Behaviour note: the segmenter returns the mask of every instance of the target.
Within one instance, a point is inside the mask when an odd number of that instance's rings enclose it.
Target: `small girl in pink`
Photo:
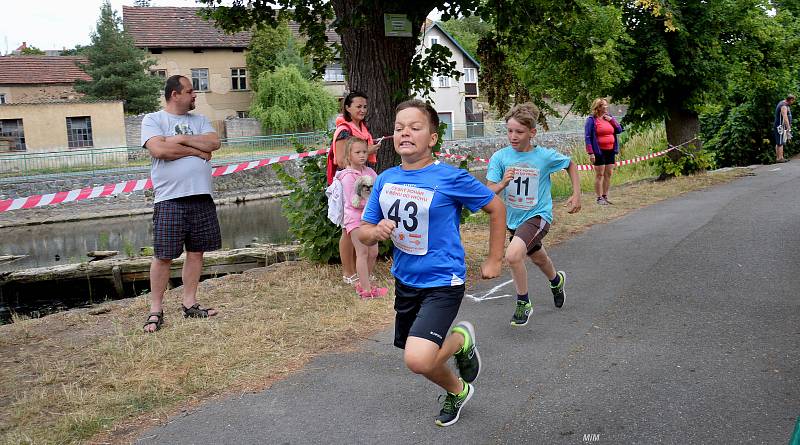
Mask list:
[[[357,137],[349,137],[345,145],[345,157],[348,166],[343,170],[337,172],[336,176],[342,183],[343,189],[344,207],[343,224],[346,231],[353,241],[356,253],[356,269],[359,281],[356,285],[356,290],[359,296],[363,299],[379,297],[387,294],[388,288],[373,287],[370,278],[374,269],[378,252],[378,245],[367,246],[360,242],[357,233],[361,224],[362,213],[371,192],[374,181],[377,176],[376,172],[366,165],[368,154],[368,145],[366,141]]]

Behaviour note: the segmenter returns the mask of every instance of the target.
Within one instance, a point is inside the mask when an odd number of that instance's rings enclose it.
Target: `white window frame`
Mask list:
[[[249,118],[249,112],[247,111],[237,111],[236,114],[237,118]]]
[[[150,72],[151,76],[157,77],[166,80],[167,75],[166,77],[167,72],[166,69],[151,69]]]
[[[345,77],[342,66],[338,64],[331,64],[325,67],[325,71],[323,75],[323,80],[327,82],[345,82]]]
[[[432,36],[434,37],[430,37],[430,44],[431,48],[433,45],[439,44],[439,37],[437,36]]]
[[[448,76],[438,76],[438,87],[441,88],[447,88],[451,87],[451,78]]]
[[[7,102],[6,93],[0,93],[0,104],[6,104]]]
[[[208,68],[192,68],[190,71],[191,75],[191,79],[193,88],[196,92],[205,92],[210,91],[209,71]],[[203,77],[203,73],[205,74]]]
[[[231,91],[247,91],[247,77],[246,68],[242,67],[232,67],[231,70]],[[234,89],[234,83],[238,86]]]
[[[464,69],[464,73],[463,82],[466,83],[477,83],[477,69],[475,68],[466,68]]]

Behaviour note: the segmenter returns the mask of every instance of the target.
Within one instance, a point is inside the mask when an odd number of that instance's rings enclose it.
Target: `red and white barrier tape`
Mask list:
[[[669,152],[669,151],[677,149],[677,147],[671,147],[667,149],[656,153],[654,153],[626,160],[618,161],[613,165],[618,166],[633,164],[661,156]],[[460,160],[464,160],[468,158],[466,155],[456,155],[448,153],[436,152],[435,155],[442,157]],[[578,171],[585,171],[594,170],[594,166],[590,164],[579,164],[577,167]],[[484,158],[473,158],[471,160],[485,163],[489,163],[489,160]]]
[[[13,199],[0,200],[0,212],[22,209],[27,209],[63,203],[116,195],[144,190],[152,188],[152,181],[148,178],[146,179],[132,180],[123,182],[54,193]],[[212,171],[212,176],[216,177],[262,167],[267,165],[321,155],[328,153],[328,148],[314,151],[281,156],[216,167]],[[616,166],[633,164],[661,156],[678,147],[672,147],[663,151],[632,159],[615,162]],[[437,152],[437,156],[462,160],[467,159],[468,156]],[[594,170],[592,165],[578,165],[578,171]],[[488,163],[489,159],[481,158],[472,158],[476,161]]]
[[[37,195],[14,199],[0,200],[0,212],[22,209],[27,209],[69,202],[116,195],[118,194],[135,192],[152,188],[152,181],[149,178],[122,182],[115,184],[109,184],[42,195]],[[327,154],[328,148],[314,151],[281,156],[237,164],[233,164],[216,167],[212,170],[212,176],[216,177],[261,167],[272,164],[314,156]]]

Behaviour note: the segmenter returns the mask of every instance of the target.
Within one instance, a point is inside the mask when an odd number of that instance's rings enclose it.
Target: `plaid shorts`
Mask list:
[[[173,259],[179,257],[183,252],[185,243],[186,252],[206,252],[221,249],[221,235],[214,202],[210,195],[205,194],[178,198],[155,203],[153,216],[154,236],[154,257],[161,259]]]

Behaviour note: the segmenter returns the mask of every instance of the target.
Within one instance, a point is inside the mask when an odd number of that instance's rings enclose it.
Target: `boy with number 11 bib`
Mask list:
[[[448,427],[457,421],[462,407],[474,394],[473,382],[480,372],[480,359],[476,346],[475,330],[471,323],[463,321],[450,328],[457,314],[465,292],[466,266],[459,228],[462,205],[474,211],[481,208],[490,215],[490,252],[481,269],[484,279],[499,276],[502,261],[505,209],[494,193],[464,170],[440,163],[433,158],[431,152],[438,139],[438,114],[430,105],[418,100],[409,100],[397,106],[393,139],[395,149],[402,159],[402,165],[387,170],[378,176],[363,215],[358,235],[363,244],[372,245],[381,240],[392,239],[394,245],[392,273],[396,279],[396,299],[395,346],[404,349],[404,363],[413,372],[422,375],[447,391],[443,406],[435,424]],[[447,362],[454,355],[460,378],[448,367]]]
[[[506,207],[507,225],[512,237],[504,257],[509,264],[517,295],[516,308],[511,320],[511,326],[523,326],[527,324],[532,310],[532,304],[529,299],[527,273],[525,261],[527,255],[549,280],[555,306],[560,309],[564,303],[566,274],[562,271],[557,271],[542,245],[542,240],[548,231],[553,219],[550,174],[566,168],[571,180],[573,192],[567,203],[569,213],[577,213],[581,208],[580,199],[581,195],[580,182],[576,165],[569,157],[551,149],[532,145],[532,139],[536,133],[535,125],[538,118],[538,111],[533,104],[527,103],[513,107],[506,116],[507,134],[511,145],[495,152],[491,157],[487,173],[487,186],[502,197]]]

